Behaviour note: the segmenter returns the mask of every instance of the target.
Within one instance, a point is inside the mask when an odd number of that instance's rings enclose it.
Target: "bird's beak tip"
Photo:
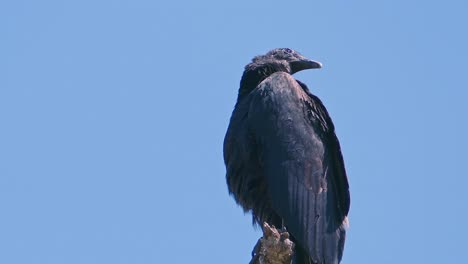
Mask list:
[[[323,67],[323,66],[321,62],[311,60],[307,60],[306,64],[311,68],[309,69],[316,69],[314,68],[319,69]]]

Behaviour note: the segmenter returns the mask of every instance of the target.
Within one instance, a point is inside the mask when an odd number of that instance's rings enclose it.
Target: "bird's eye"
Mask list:
[[[292,50],[288,48],[284,49],[285,52],[289,54],[290,53],[292,53]]]

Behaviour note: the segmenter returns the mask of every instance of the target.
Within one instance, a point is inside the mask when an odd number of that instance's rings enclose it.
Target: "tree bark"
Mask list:
[[[294,253],[294,244],[289,238],[289,233],[278,229],[273,226],[268,225],[267,223],[263,223],[263,237],[259,239],[253,250],[253,257],[249,264],[290,264],[292,260]]]

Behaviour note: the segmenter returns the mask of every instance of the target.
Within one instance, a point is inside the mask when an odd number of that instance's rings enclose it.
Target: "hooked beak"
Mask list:
[[[319,62],[307,59],[304,58],[299,60],[290,62],[291,70],[293,74],[302,70],[309,69],[317,69],[322,68],[322,64]]]

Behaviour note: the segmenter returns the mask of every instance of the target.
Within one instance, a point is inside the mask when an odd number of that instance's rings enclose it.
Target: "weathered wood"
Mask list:
[[[268,225],[267,223],[263,223],[263,237],[259,239],[253,250],[253,257],[249,264],[290,264],[294,253],[294,244],[289,238],[289,233],[278,229],[273,226]]]

